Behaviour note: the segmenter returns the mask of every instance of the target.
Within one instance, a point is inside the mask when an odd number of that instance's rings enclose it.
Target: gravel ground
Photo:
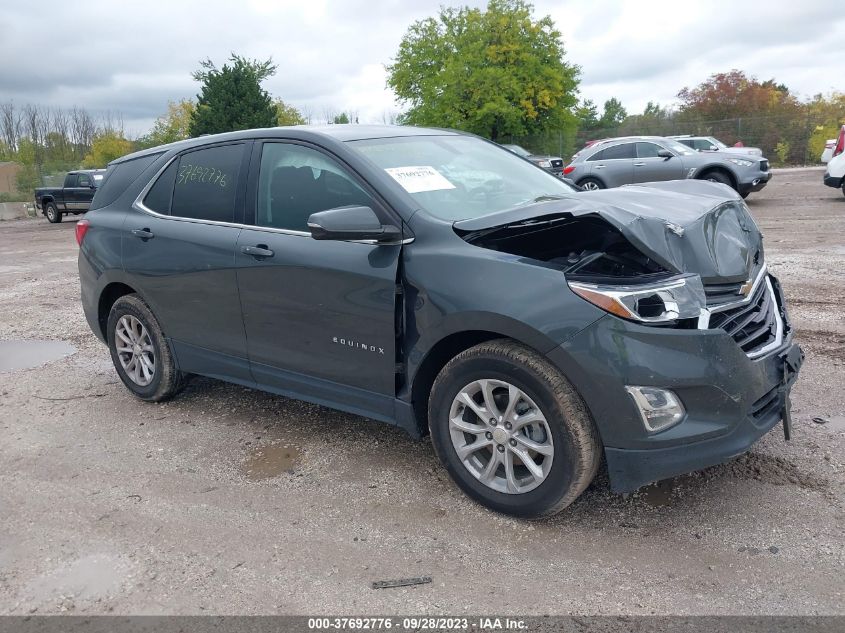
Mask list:
[[[462,496],[437,463],[428,441],[414,442],[396,429],[348,414],[200,378],[170,404],[147,404],[134,399],[117,380],[107,351],[90,332],[81,312],[72,219],[52,226],[43,219],[0,222],[0,341],[48,339],[71,344],[75,352],[35,368],[0,371],[0,613],[241,614],[289,613],[742,614],[844,614],[845,537],[845,323],[840,306],[845,299],[845,196],[822,185],[819,169],[779,172],[767,188],[748,201],[765,235],[769,265],[785,286],[798,339],[808,356],[793,394],[795,438],[786,444],[779,427],[734,462],[663,482],[627,496],[611,494],[603,474],[571,508],[551,520],[526,522],[491,513]],[[371,590],[371,581],[431,575],[431,584],[395,589]],[[9,345],[0,348],[0,364],[19,358]]]

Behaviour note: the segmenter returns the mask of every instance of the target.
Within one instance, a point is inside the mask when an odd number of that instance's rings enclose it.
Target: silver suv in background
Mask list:
[[[752,192],[760,191],[771,178],[768,160],[760,157],[719,152],[697,152],[674,140],[662,137],[641,136],[606,139],[596,143],[574,155],[572,162],[564,169],[564,175],[583,188],[589,190],[610,188],[628,184],[685,179],[696,179],[712,181],[730,186],[744,198]]]
[[[762,156],[762,150],[756,147],[736,146],[730,147],[718,139],[712,136],[677,135],[666,137],[675,140],[693,149],[706,152],[717,151],[740,154],[749,154],[758,156]]]

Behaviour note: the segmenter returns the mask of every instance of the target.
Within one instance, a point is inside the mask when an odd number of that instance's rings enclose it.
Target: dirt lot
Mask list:
[[[428,441],[414,442],[396,429],[350,415],[205,379],[198,379],[175,401],[158,405],[139,402],[118,382],[107,351],[90,332],[81,312],[72,219],[52,226],[43,219],[0,222],[0,341],[51,339],[71,344],[76,352],[36,368],[0,372],[0,613],[382,613],[845,614],[845,318],[845,196],[821,184],[821,171],[781,171],[765,190],[748,201],[765,234],[769,266],[783,282],[807,361],[793,395],[796,438],[785,444],[779,426],[737,461],[696,474],[669,480],[627,496],[611,494],[604,475],[568,510],[551,520],[524,523],[486,511],[461,494],[437,464]],[[431,585],[373,591],[370,581],[431,575]]]

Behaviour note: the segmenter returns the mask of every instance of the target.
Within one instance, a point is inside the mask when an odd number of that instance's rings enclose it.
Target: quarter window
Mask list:
[[[144,200],[144,205],[149,209],[158,213],[166,215],[170,214],[171,203],[175,183],[179,165],[177,160],[172,162],[156,181],[150,189]]]
[[[183,154],[179,159],[176,171],[167,177],[175,179],[170,213],[174,216],[224,222],[234,222],[235,197],[244,149],[244,144],[237,144],[207,148]],[[162,184],[158,205],[166,198],[166,183]]]
[[[345,168],[332,158],[311,148],[287,143],[265,143],[262,151],[256,211],[256,225],[260,226],[307,232],[307,219],[315,212],[346,206],[363,206],[376,207],[372,197],[363,190]]]

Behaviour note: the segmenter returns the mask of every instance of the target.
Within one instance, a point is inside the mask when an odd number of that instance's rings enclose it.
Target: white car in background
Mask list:
[[[740,145],[731,147],[712,136],[677,135],[667,137],[675,140],[695,150],[705,152],[713,152],[717,151],[758,156],[762,156],[762,149],[754,147],[747,147]]]
[[[821,156],[821,162],[827,164],[833,158],[845,152],[845,125],[842,125],[837,138],[826,141],[824,150]]]
[[[834,146],[831,151],[831,156],[827,162],[827,167],[823,181],[825,185],[837,188],[841,188],[845,195],[845,125],[843,125]]]

